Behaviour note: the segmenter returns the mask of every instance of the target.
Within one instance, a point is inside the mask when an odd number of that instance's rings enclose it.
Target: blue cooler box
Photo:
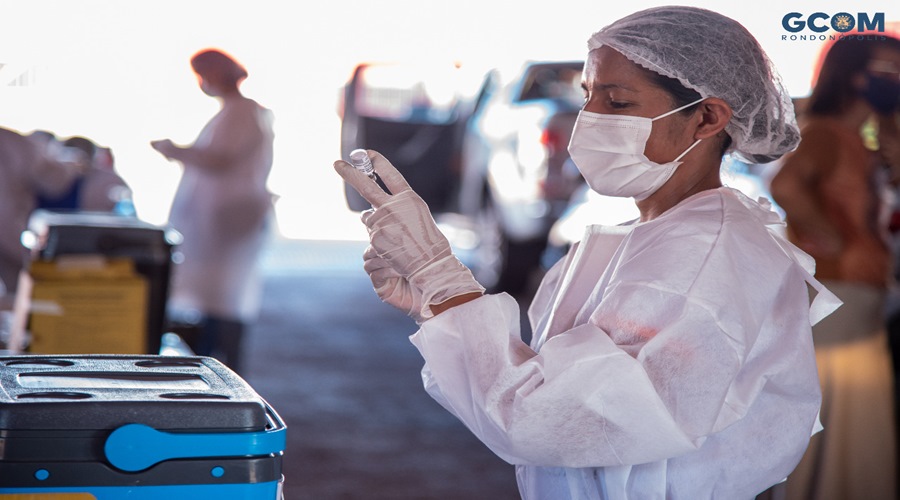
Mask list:
[[[47,498],[89,500],[125,499],[134,500],[260,499],[273,500],[282,498],[282,455],[286,441],[286,427],[275,411],[240,377],[212,357],[187,357],[100,355],[48,356],[29,355],[0,357],[0,500]]]

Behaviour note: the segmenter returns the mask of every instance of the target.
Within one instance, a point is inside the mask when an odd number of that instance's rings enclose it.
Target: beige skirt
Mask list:
[[[819,374],[823,395],[820,417],[825,430],[812,437],[808,448],[799,465],[786,481],[766,493],[765,498],[800,500],[897,500],[896,422],[894,416],[893,374],[883,315],[884,292],[871,286],[834,282],[823,283],[845,303],[838,310],[813,328]]]

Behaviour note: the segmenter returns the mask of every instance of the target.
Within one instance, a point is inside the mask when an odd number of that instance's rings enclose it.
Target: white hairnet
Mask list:
[[[752,163],[767,163],[796,148],[800,138],[790,97],[773,65],[756,40],[741,24],[720,14],[701,8],[670,6],[649,9],[632,14],[617,21],[595,33],[588,42],[589,51],[607,45],[638,65],[665,76],[677,79],[685,86],[699,92],[703,98],[716,97],[728,103],[733,111],[733,117],[725,129],[733,141],[729,151]]]

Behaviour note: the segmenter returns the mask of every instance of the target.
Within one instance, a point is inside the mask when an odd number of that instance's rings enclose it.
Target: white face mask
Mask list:
[[[703,98],[653,118],[622,115],[599,114],[583,110],[579,113],[568,148],[569,154],[590,187],[599,194],[620,197],[633,197],[640,200],[650,196],[668,181],[684,156],[699,143],[700,139],[696,141],[673,161],[661,164],[649,160],[644,154],[646,145],[652,130],[652,122],[675,113],[702,101]]]

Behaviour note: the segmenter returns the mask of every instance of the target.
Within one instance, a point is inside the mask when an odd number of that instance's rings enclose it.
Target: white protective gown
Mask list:
[[[589,226],[584,239],[546,275],[529,311],[534,334],[530,349],[520,340],[518,304],[508,295],[488,295],[428,319],[411,339],[427,362],[422,372],[426,390],[504,460],[516,465],[519,488],[524,499],[730,499],[748,499],[787,476],[801,458],[811,434],[818,430],[820,395],[810,324],[834,309],[837,300],[811,277],[813,261],[782,238],[772,226],[781,223],[778,216],[735,190],[723,187],[692,196],[653,221],[618,227]],[[807,282],[820,290],[811,310]]]
[[[273,117],[271,112],[247,98],[213,118],[199,134],[194,148],[228,151],[227,159],[220,164],[202,165],[184,164],[184,171],[171,207],[169,221],[183,236],[183,242],[178,248],[184,260],[174,267],[169,307],[176,311],[199,311],[205,314],[251,322],[258,315],[261,287],[257,262],[265,240],[267,219],[272,209],[272,199],[266,185],[273,161]],[[222,144],[224,140],[237,143]]]

